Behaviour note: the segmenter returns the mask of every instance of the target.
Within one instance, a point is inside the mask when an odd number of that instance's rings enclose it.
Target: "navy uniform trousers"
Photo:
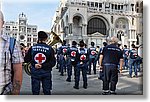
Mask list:
[[[72,64],[72,63],[69,58],[68,60],[67,63],[68,61],[67,66],[67,72],[68,78],[67,76],[67,81],[71,81],[72,71],[73,67],[74,69],[74,77],[75,79],[76,67],[77,65],[76,64]]]
[[[82,72],[83,82],[83,86],[86,87],[87,87],[87,65],[85,64],[80,64],[78,63],[76,68],[75,77],[75,86],[78,87],[79,87],[80,75],[80,69]]]
[[[89,74],[91,74],[91,66],[93,62],[93,69],[95,75],[96,73],[96,62],[98,61],[94,60],[97,58],[89,58]]]
[[[60,73],[62,74],[59,74],[63,76],[64,74],[64,72],[66,72],[67,63],[67,59],[66,61],[63,55],[60,55]]]
[[[31,68],[31,77],[32,91],[33,95],[39,95],[40,91],[40,86],[42,81],[42,86],[44,95],[51,95],[52,85],[52,77],[50,69],[49,71],[46,71],[42,69],[38,69],[38,72],[37,69],[33,68]]]
[[[113,65],[109,64],[109,65],[104,64],[103,68],[104,74],[103,86],[103,90],[108,90],[115,91],[116,89],[116,85],[118,81],[118,69],[117,65],[111,64]]]

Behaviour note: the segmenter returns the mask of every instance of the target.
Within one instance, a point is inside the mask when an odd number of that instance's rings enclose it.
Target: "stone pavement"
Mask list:
[[[96,75],[95,76],[92,72],[92,75],[88,75],[88,87],[89,88],[85,89],[81,86],[83,85],[82,76],[80,79],[80,85],[78,90],[73,88],[74,84],[74,79],[72,75],[72,82],[66,82],[66,73],[64,76],[60,76],[58,71],[59,70],[54,67],[52,72],[53,76],[53,87],[52,94],[55,95],[101,95],[102,91],[102,81],[98,79],[98,71]],[[140,72],[138,78],[129,78],[128,75],[128,71],[125,70],[124,69],[122,74],[119,74],[119,80],[117,86],[117,91],[116,89],[117,95],[142,95],[143,93],[143,81],[142,72]],[[31,95],[31,80],[29,76],[23,71],[23,82],[22,84],[21,95]],[[41,88],[41,93],[43,96],[42,90]]]

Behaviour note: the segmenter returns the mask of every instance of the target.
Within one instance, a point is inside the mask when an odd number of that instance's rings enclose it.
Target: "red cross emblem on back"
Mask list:
[[[67,49],[65,47],[63,50],[63,53],[66,53],[67,51]]]
[[[38,62],[36,63],[41,64],[45,62],[46,60],[46,56],[42,53],[37,53],[34,58],[35,62]]]
[[[72,57],[76,57],[76,52],[74,51],[72,51],[71,54]]]
[[[91,51],[91,55],[95,55],[97,53],[95,51]]]
[[[86,60],[86,55],[81,55],[80,58],[81,61]]]

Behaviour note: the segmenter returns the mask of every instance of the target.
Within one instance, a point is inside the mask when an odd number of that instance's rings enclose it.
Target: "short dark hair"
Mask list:
[[[41,41],[42,41],[48,38],[48,37],[47,33],[43,31],[39,31],[38,34],[38,40]]]
[[[81,47],[84,47],[85,45],[84,41],[82,39],[79,43],[80,48]]]
[[[127,48],[127,45],[124,45],[125,48]]]
[[[97,46],[97,48],[100,48],[100,46]]]
[[[77,42],[76,41],[72,41],[72,45],[77,45]]]
[[[130,45],[133,47],[131,48],[135,48],[135,45],[134,44]]]
[[[91,46],[94,46],[96,44],[93,42],[91,42]]]
[[[27,47],[22,43],[19,44],[23,47]]]
[[[103,42],[103,45],[106,46],[107,46],[107,42]]]
[[[66,40],[63,40],[63,45],[65,45],[66,44]]]

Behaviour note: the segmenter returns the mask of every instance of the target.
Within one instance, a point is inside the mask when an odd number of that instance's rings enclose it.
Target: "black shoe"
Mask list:
[[[139,78],[137,77],[139,76],[135,75],[132,77]]]
[[[84,89],[87,89],[87,86],[83,86]]]
[[[84,89],[87,89],[88,84],[86,83],[84,83],[83,86]]]
[[[91,75],[91,73],[88,73],[88,75]]]
[[[110,95],[110,94],[109,90],[108,92],[102,92],[102,95]]]
[[[126,77],[131,78],[132,78],[132,75],[129,75]]]
[[[111,90],[110,94],[112,95],[116,95],[117,94],[114,90],[113,93]]]
[[[71,80],[70,79],[66,79],[67,82],[71,82]]]
[[[60,76],[64,76],[64,74],[60,74]]]
[[[76,86],[72,86],[74,87],[73,88],[78,89],[80,88]]]

